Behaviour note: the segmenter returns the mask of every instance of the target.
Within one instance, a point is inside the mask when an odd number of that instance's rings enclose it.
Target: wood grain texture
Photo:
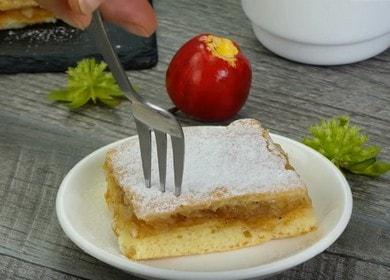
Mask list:
[[[118,139],[135,134],[135,128],[130,116],[128,102],[123,102],[117,109],[89,106],[79,111],[71,112],[62,105],[52,103],[45,98],[51,89],[63,86],[67,77],[62,74],[19,75],[0,76],[0,279],[138,279],[104,264],[82,252],[65,236],[58,223],[55,213],[55,196],[61,180],[74,164],[95,149]],[[306,128],[321,118],[342,114],[350,115],[354,123],[364,128],[370,136],[371,142],[383,146],[382,159],[390,161],[390,50],[369,60],[351,65],[332,67],[322,67],[303,65],[285,60],[271,53],[257,42],[237,0],[214,1],[167,0],[155,2],[159,20],[158,44],[160,61],[154,69],[128,73],[149,101],[165,107],[172,106],[164,91],[164,77],[167,66],[174,53],[184,42],[198,33],[210,32],[227,36],[236,40],[252,63],[253,71],[253,84],[249,100],[237,118],[246,117],[258,118],[274,132],[299,140],[306,134]],[[303,264],[274,277],[274,279],[390,279],[390,175],[374,179],[353,175],[346,175],[353,191],[354,207],[351,221],[344,233],[333,245],[322,254]],[[181,117],[182,122],[187,125],[201,124]]]

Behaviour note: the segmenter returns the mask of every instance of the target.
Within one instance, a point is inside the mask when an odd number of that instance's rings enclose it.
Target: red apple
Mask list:
[[[191,39],[182,46],[175,55],[169,65],[166,75],[166,85],[169,96],[178,109],[194,119],[205,121],[221,121],[226,120],[236,115],[244,104],[249,94],[252,73],[250,64],[236,43],[228,39],[208,34],[201,34]]]

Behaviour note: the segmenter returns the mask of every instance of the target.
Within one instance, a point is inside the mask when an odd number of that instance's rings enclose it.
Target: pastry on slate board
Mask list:
[[[55,72],[64,72],[70,67],[74,67],[81,59],[93,57],[101,60],[102,58],[95,46],[93,38],[86,32],[74,28],[61,21],[56,19],[52,13],[40,7],[34,0],[0,0],[0,74]],[[129,33],[117,26],[107,23],[107,29],[121,61],[126,70],[146,69],[154,66],[157,62],[157,47],[155,34],[146,39]]]
[[[56,20],[52,13],[40,7],[35,1],[29,0],[0,0],[0,30],[9,29],[13,29],[22,28],[28,25],[42,23],[55,22]]]

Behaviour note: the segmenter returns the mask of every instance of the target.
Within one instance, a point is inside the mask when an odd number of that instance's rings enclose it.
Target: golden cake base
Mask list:
[[[289,211],[280,216],[258,217],[249,220],[213,218],[192,225],[178,226],[173,225],[158,232],[152,231],[148,234],[140,234],[137,230],[137,223],[143,223],[137,220],[125,198],[123,191],[115,182],[110,173],[106,172],[108,185],[105,197],[107,204],[113,215],[113,229],[117,236],[121,252],[130,259],[141,260],[200,254],[225,251],[257,245],[269,240],[297,236],[309,232],[315,229],[316,222],[311,204]]]

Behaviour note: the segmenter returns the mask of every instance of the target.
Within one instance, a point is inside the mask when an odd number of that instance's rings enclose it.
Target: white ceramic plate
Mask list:
[[[245,279],[254,277],[269,276],[297,265],[313,257],[328,248],[341,234],[349,221],[352,209],[352,198],[350,188],[342,173],[327,159],[315,151],[291,139],[277,135],[271,135],[274,141],[280,144],[289,155],[291,162],[308,186],[318,221],[318,230],[299,237],[271,241],[261,245],[229,252],[149,261],[135,262],[128,259],[120,254],[115,236],[111,229],[111,217],[105,206],[103,195],[105,191],[105,181],[102,165],[107,151],[124,140],[106,146],[94,152],[79,162],[67,175],[62,182],[57,196],[56,207],[58,218],[63,229],[70,239],[84,251],[102,261],[118,268],[145,278],[164,279]]]

